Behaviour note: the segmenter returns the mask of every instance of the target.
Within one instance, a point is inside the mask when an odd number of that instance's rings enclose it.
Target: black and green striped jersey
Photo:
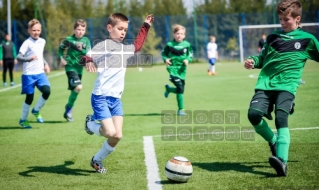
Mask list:
[[[186,67],[183,62],[184,60],[188,60],[189,64],[192,61],[193,53],[190,43],[186,41],[178,42],[177,43],[175,40],[171,40],[173,41],[168,42],[164,48],[162,52],[162,57],[165,63],[165,61],[169,58],[172,64],[168,66],[167,65],[167,70],[169,73],[171,75],[179,78],[185,80],[186,73],[187,69],[187,65]]]
[[[90,40],[87,37],[83,37],[79,39],[74,36],[76,35],[72,35],[65,38],[62,42],[58,49],[58,56],[61,57],[63,56],[67,63],[66,67],[65,65],[65,70],[68,71],[75,71],[80,74],[82,74],[83,70],[83,66],[79,64],[80,60],[82,56],[87,54],[87,53],[91,48]],[[66,49],[67,49],[67,51],[66,55],[62,55]]]
[[[300,28],[287,33],[283,31],[275,31],[270,35],[268,36],[264,47],[258,56],[251,56],[247,59],[254,59],[254,68],[261,68],[255,89],[266,90],[270,90],[287,91],[295,95],[296,93],[305,63],[309,59],[319,62],[319,44],[317,39],[311,34],[304,31]]]

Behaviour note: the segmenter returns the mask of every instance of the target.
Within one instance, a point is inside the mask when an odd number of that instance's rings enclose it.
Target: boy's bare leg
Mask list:
[[[109,138],[108,141],[108,142],[111,147],[115,147],[122,137],[122,132],[123,120],[123,116],[115,116],[112,118],[114,126],[116,131],[114,136]]]

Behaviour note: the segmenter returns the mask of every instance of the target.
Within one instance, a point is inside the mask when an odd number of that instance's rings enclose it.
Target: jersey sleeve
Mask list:
[[[87,37],[86,46],[85,50],[86,49],[85,51],[86,53],[90,51],[91,49],[91,43],[89,39]]]
[[[311,41],[309,45],[309,49],[308,53],[311,60],[313,60],[317,62],[319,62],[319,42],[315,39],[311,40]]]
[[[0,60],[3,60],[3,47],[1,46],[3,46],[1,42],[0,45]]]
[[[62,40],[62,41],[58,48],[58,57],[61,58],[63,56],[64,52],[64,50],[68,48],[68,44],[67,46],[68,42],[67,39],[66,39]]]
[[[187,59],[189,63],[192,62],[193,56],[193,51],[191,45],[189,45],[187,49],[188,51],[187,52],[187,56],[188,58]]]
[[[164,62],[165,63],[168,58],[169,49],[169,45],[167,43],[161,53],[162,58]]]
[[[24,55],[27,53],[28,49],[28,44],[26,40],[21,46],[19,50],[19,54],[20,52],[23,56]]]
[[[16,50],[15,45],[16,44],[12,43],[12,54],[14,59],[18,58],[17,57],[17,53]]]

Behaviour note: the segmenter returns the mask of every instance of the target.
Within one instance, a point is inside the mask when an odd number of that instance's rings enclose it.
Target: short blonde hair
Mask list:
[[[79,26],[86,27],[86,21],[85,21],[82,19],[77,19],[79,20],[75,21],[74,25],[74,29],[75,29]]]
[[[109,23],[113,28],[119,21],[128,22],[129,22],[129,20],[127,16],[121,13],[114,13],[110,15],[107,22],[107,26]]]
[[[42,24],[38,21],[40,20],[34,19],[33,19],[29,21],[28,24],[28,28],[31,29],[34,25],[39,24],[41,25]]]
[[[186,34],[186,28],[183,26],[179,24],[175,24],[172,26],[173,32],[174,34],[180,30],[184,30]]]

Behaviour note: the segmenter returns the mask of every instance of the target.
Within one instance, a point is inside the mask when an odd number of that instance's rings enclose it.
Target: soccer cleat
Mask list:
[[[269,162],[272,167],[276,170],[277,174],[277,176],[287,176],[287,166],[283,161],[282,159],[275,156],[271,156],[269,159]]]
[[[212,75],[212,73],[209,69],[207,72],[208,75]]]
[[[183,108],[182,110],[178,110],[177,115],[182,116],[187,116],[188,115]]]
[[[10,85],[13,86],[16,84],[13,82],[11,82]]]
[[[169,94],[169,91],[170,87],[167,83],[165,86],[165,88],[164,97],[167,98],[168,98]]]
[[[65,111],[63,117],[69,122],[73,122],[72,113],[72,107],[70,107],[66,105],[65,107]]]
[[[29,123],[28,120],[24,120],[20,119],[19,124],[20,124],[22,128],[28,129],[32,128]]]
[[[34,108],[33,108],[31,112],[36,118],[38,123],[43,123],[44,121],[39,111],[35,111]]]
[[[102,161],[93,160],[94,156],[93,156],[91,161],[90,163],[91,167],[95,169],[97,171],[95,172],[102,173],[106,173],[107,171],[104,167]]]
[[[6,81],[5,83],[4,81],[3,86],[6,87],[7,85]]]
[[[269,141],[270,152],[271,150],[272,156],[277,156],[276,153],[276,148],[277,150],[276,146],[276,142],[274,143],[270,143]]]
[[[92,115],[87,115],[86,118],[84,127],[86,128],[84,128],[86,132],[90,135],[93,135],[94,134],[88,127],[87,123],[95,120],[92,118]]]
[[[216,72],[211,72],[213,73],[210,75],[215,76],[218,74]]]

